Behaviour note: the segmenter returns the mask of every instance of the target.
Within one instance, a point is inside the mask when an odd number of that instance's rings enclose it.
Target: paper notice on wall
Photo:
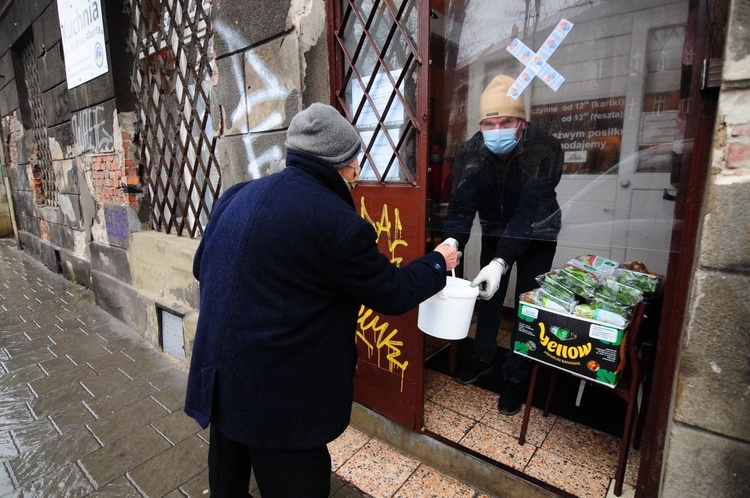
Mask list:
[[[391,160],[394,155],[394,150],[381,128],[371,147],[369,152],[378,173],[377,176],[370,161],[366,159],[363,151],[359,155],[359,161],[362,166],[362,170],[360,174],[360,180],[366,181],[371,180],[376,181],[381,180],[377,177],[382,176]],[[384,180],[396,181],[399,180],[400,169],[398,160],[394,159],[393,163]],[[398,144],[400,133],[399,128],[390,128],[386,130],[394,144]],[[360,135],[365,146],[369,145],[374,133],[374,131],[360,131]]]

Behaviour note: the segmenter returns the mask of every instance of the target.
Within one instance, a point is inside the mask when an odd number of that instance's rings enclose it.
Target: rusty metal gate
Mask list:
[[[192,0],[131,0],[131,28],[129,43],[136,60],[133,80],[138,99],[142,131],[140,139],[149,201],[151,226],[156,230],[193,237],[201,235],[221,188],[221,176],[215,154],[216,139],[213,135],[209,102],[211,67],[211,38],[210,1]]]

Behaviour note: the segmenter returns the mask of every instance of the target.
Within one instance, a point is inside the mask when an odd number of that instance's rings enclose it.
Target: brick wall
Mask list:
[[[134,187],[140,191],[141,181],[139,175],[139,169],[136,157],[138,147],[132,141],[129,133],[123,132],[123,153],[100,154],[90,155],[89,158],[95,197],[99,208],[105,203],[127,204],[137,212],[142,194],[138,193],[127,193],[127,187]]]

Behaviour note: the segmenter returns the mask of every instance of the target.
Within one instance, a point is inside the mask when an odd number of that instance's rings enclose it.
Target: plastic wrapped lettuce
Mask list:
[[[593,297],[599,284],[599,279],[592,273],[581,268],[566,265],[558,272],[556,280],[575,294],[585,298],[589,298]]]
[[[657,288],[659,281],[659,276],[648,274],[622,268],[619,268],[615,273],[615,280],[618,282],[638,289],[645,293],[653,293]]]
[[[616,302],[622,305],[633,307],[637,305],[643,298],[643,293],[641,290],[616,281],[611,279],[605,279],[599,289],[599,293],[605,298]]]
[[[607,310],[593,307],[588,304],[578,304],[573,310],[574,315],[584,318],[597,320],[608,323],[620,328],[624,327],[627,323],[627,319],[617,314]]]
[[[587,302],[592,307],[603,309],[618,314],[628,320],[632,317],[633,308],[616,302],[605,297],[598,291],[595,296]]]
[[[524,293],[519,296],[520,301],[528,303],[554,311],[570,313],[578,303],[575,299],[567,300],[569,301],[563,300],[551,295],[542,288],[540,288]]]
[[[567,288],[565,284],[558,280],[558,271],[552,271],[536,277],[537,282],[541,288],[554,297],[566,302],[569,302],[575,299],[574,292]]]
[[[614,274],[620,264],[619,262],[597,255],[583,255],[576,258],[576,260],[581,262],[596,270],[597,273],[602,276],[606,276]]]

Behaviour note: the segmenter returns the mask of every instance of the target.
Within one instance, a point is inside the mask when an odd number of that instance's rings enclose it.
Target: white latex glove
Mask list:
[[[454,238],[450,237],[446,239],[440,244],[444,244],[457,248],[459,247],[458,241]]]
[[[470,287],[479,287],[479,298],[485,300],[490,300],[499,288],[502,277],[507,268],[503,261],[498,258],[491,261],[489,264],[482,268],[476,278],[471,282]]]

